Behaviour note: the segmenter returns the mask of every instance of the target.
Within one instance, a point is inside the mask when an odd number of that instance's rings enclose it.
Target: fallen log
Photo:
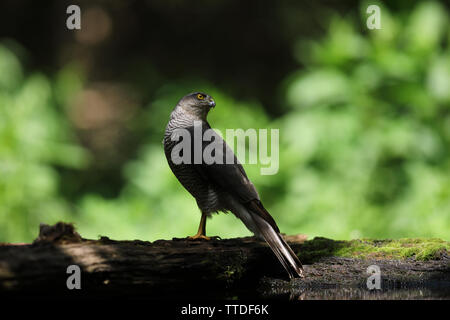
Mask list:
[[[266,244],[251,237],[219,240],[219,239],[193,241],[185,239],[159,240],[153,242],[139,241],[115,241],[103,236],[98,240],[83,239],[70,224],[59,223],[53,226],[42,225],[38,238],[31,244],[0,244],[0,295],[23,297],[84,297],[88,298],[109,297],[142,297],[160,299],[206,298],[211,299],[252,298],[258,297],[299,299],[306,298],[377,298],[383,290],[402,289],[417,295],[427,292],[432,296],[450,298],[450,243],[437,239],[366,240],[338,241],[318,237],[308,241],[303,236],[285,236],[288,242],[304,264],[306,278],[289,281],[283,269]],[[380,290],[369,290],[366,283],[371,274],[367,272],[370,265],[378,265],[380,272]],[[69,285],[75,272],[70,266],[79,267],[80,289]]]

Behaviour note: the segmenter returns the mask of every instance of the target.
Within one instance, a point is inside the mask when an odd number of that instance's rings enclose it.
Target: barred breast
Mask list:
[[[164,150],[169,166],[176,177],[183,186],[196,200],[198,206],[202,212],[208,214],[220,211],[226,211],[221,203],[221,191],[217,190],[201,176],[192,164],[176,164],[172,161],[171,154],[173,148],[179,141],[172,141],[171,138],[173,131],[180,128],[186,128],[193,125],[193,120],[183,115],[183,117],[174,111],[166,128],[164,138]]]

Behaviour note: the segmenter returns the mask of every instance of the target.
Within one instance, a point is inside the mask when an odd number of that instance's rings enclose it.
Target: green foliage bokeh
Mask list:
[[[64,109],[84,82],[75,65],[68,66],[52,79],[40,74],[27,74],[16,55],[4,44],[0,48],[0,241],[29,241],[35,238],[39,222],[52,223],[61,220],[74,222],[82,236],[93,239],[103,234],[112,238],[154,240],[161,238],[182,237],[195,233],[200,215],[195,202],[176,180],[167,165],[161,143],[164,129],[171,109],[179,98],[192,90],[193,82],[216,99],[217,105],[208,118],[212,126],[224,132],[226,128],[274,128],[280,131],[280,169],[275,176],[260,176],[260,165],[245,165],[248,174],[260,192],[261,198],[284,232],[290,234],[301,233],[343,239],[363,237],[386,238],[413,237],[438,237],[450,240],[450,25],[447,11],[437,2],[423,2],[404,15],[392,15],[383,7],[382,29],[369,31],[365,27],[365,13],[360,21],[334,15],[324,38],[310,41],[300,39],[293,53],[304,67],[288,76],[280,88],[287,106],[281,118],[271,119],[257,101],[238,101],[217,88],[191,79],[160,88],[154,99],[134,116],[133,123],[146,133],[137,155],[124,164],[122,174],[125,182],[117,198],[107,198],[93,192],[87,192],[73,202],[60,194],[61,185],[72,181],[62,180],[58,169],[63,168],[82,171],[90,166],[91,157],[79,141]],[[231,215],[220,214],[208,222],[207,233],[223,237],[244,236],[250,234],[240,222]]]

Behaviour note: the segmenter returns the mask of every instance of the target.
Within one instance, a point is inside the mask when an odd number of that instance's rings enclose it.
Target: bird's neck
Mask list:
[[[176,114],[176,116],[181,115],[190,119],[193,121],[207,121],[208,110],[204,109],[196,109],[186,108],[182,106],[178,106],[174,111]]]

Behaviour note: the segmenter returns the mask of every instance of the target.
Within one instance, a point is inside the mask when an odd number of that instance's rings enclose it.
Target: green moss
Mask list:
[[[450,247],[450,242],[439,239],[428,239],[418,238],[390,240],[374,240],[366,239],[346,241],[339,241],[318,237],[308,241],[301,245],[299,252],[300,259],[306,263],[312,262],[324,257],[329,257],[333,256],[366,259],[399,259],[412,258],[422,261],[437,259],[445,252],[449,253]]]
[[[241,253],[241,254],[234,256],[228,256],[228,262],[224,265],[221,263],[217,263],[216,267],[218,271],[218,279],[226,281],[230,283],[237,279],[241,278],[241,277],[245,271],[245,265],[247,258],[245,254]],[[222,261],[219,258],[218,261]]]
[[[242,266],[238,265],[227,265],[224,271],[218,274],[218,279],[223,280],[224,280],[231,283],[235,280],[240,278],[243,272],[244,271]]]

